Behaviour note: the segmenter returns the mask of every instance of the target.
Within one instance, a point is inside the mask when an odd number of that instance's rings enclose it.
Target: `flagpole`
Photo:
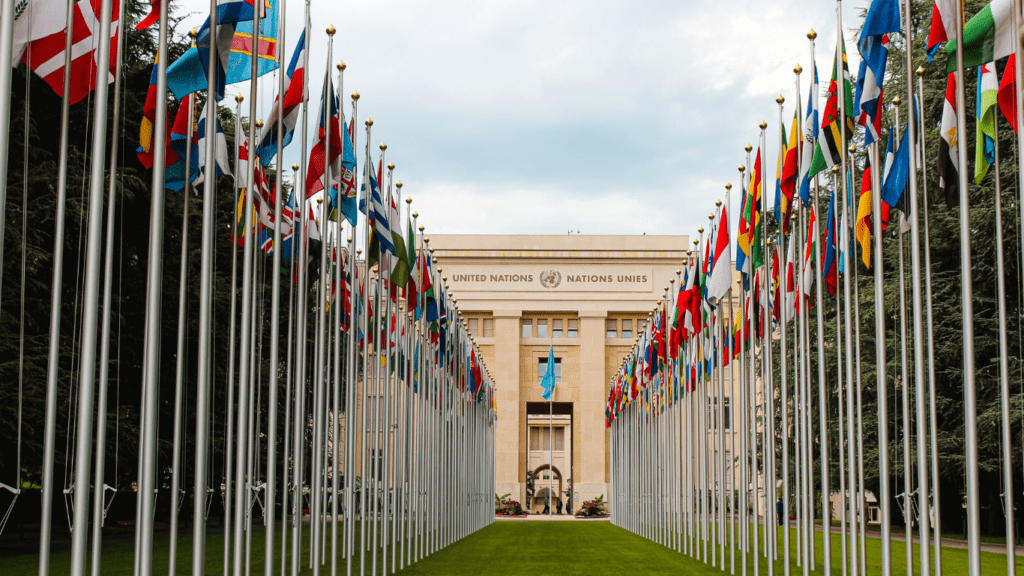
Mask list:
[[[904,491],[901,495],[903,502],[903,512],[907,534],[905,559],[907,563],[907,572],[911,573],[913,569],[913,537],[911,501],[910,458],[910,442],[908,434],[910,417],[906,343],[907,333],[906,326],[905,267],[903,234],[907,231],[903,229],[906,222],[905,216],[901,214],[897,232],[899,238],[898,245],[900,254],[899,263],[900,327],[899,338],[901,345],[901,393],[903,425],[903,463]],[[899,95],[893,101],[895,106],[896,134],[896,141],[899,141],[898,129],[899,125]]]
[[[368,439],[366,435],[367,428],[371,343],[371,336],[369,318],[369,293],[370,289],[369,242],[370,233],[369,216],[371,210],[372,194],[369,173],[372,168],[372,161],[370,155],[370,133],[373,122],[369,116],[364,123],[366,127],[366,144],[363,186],[367,224],[364,228],[364,247],[366,247],[366,255],[363,260],[363,275],[365,287],[362,294],[364,335],[363,368],[359,435],[361,439],[359,450],[361,466],[360,528],[360,576],[365,576],[365,557],[368,531],[366,510],[369,493],[368,471],[369,467]]]
[[[934,569],[936,576],[942,576],[941,531],[941,513],[939,505],[940,495],[938,460],[936,413],[935,368],[933,314],[932,281],[928,209],[927,162],[922,162],[923,201],[921,205],[923,215],[924,233],[924,257],[928,343],[928,388],[929,402],[928,411],[930,432],[931,484],[932,498],[936,505],[930,507],[935,516],[934,537]],[[916,71],[918,82],[918,91],[921,96],[919,103],[923,119],[924,94],[923,85],[924,67],[920,65]],[[927,140],[923,135],[924,127],[922,122],[921,130],[922,134],[921,142],[923,158],[926,150]]]
[[[344,263],[341,251],[342,235],[342,222],[341,197],[344,192],[343,186],[340,182],[336,192],[335,213],[335,231],[332,256],[334,283],[334,319],[329,333],[334,335],[333,391],[331,449],[331,495],[330,499],[331,517],[331,576],[337,576],[338,568],[338,544],[339,532],[338,523],[339,497],[341,476],[339,462],[342,454],[341,445],[341,389],[342,379],[341,368],[342,342],[341,322],[343,311],[346,287],[344,275]],[[330,190],[333,185],[331,178],[332,167],[329,138],[326,142],[326,163],[325,176],[327,180],[326,190]],[[341,61],[335,66],[338,70],[338,88],[336,94],[330,94],[329,98],[334,99],[338,93],[342,92],[345,64]],[[340,135],[341,156],[344,161],[344,136]],[[343,116],[341,99],[338,97],[339,116]],[[345,130],[344,123],[339,121],[339,130]]]
[[[278,409],[280,312],[280,271],[283,251],[282,228],[283,224],[282,207],[284,160],[283,124],[284,114],[283,102],[285,95],[285,74],[278,73],[277,119],[276,130],[277,163],[274,210],[273,250],[271,276],[272,280],[270,328],[270,359],[268,374],[269,396],[268,400],[267,467],[265,506],[264,576],[272,576],[274,551],[276,510]],[[285,47],[285,7],[281,4],[278,11],[278,43]],[[254,61],[259,59],[259,30],[254,27]],[[208,148],[215,148],[210,143],[210,128],[214,128],[212,143],[217,141],[215,127],[207,121]],[[213,170],[206,178],[212,180],[216,173],[216,167],[208,164]],[[283,56],[279,52],[278,65],[283,65]],[[281,512],[286,515],[284,503]]]
[[[72,43],[74,0],[67,0],[66,12],[61,129],[57,191],[55,201],[53,266],[52,279],[45,409],[42,456],[40,537],[39,576],[48,576],[49,572],[52,527],[53,471],[55,456],[57,391],[59,371],[64,249],[64,234],[67,188],[68,142],[70,107],[69,96]],[[4,0],[0,13],[0,27],[13,38],[13,18],[9,24],[3,21],[3,14],[12,14],[14,0]],[[0,96],[0,101],[6,102],[5,122],[9,122],[9,90]],[[11,72],[7,70],[0,70],[0,75],[6,74],[9,84]],[[1,208],[0,221],[5,221],[5,208]],[[6,176],[0,185],[6,190]],[[8,130],[4,130],[4,138],[9,138]],[[6,155],[0,162],[7,162]]]
[[[998,131],[998,120],[993,122],[995,149],[994,173],[995,190],[994,209],[997,263],[997,295],[999,314],[1000,383],[1001,433],[1002,438],[1001,447],[1002,457],[1003,491],[1007,554],[1007,576],[1014,576],[1015,572],[1014,501],[1013,497],[1011,440],[1010,423],[1008,350],[1006,321],[1006,290],[1005,286],[1001,198],[1001,179]],[[918,427],[919,445],[924,434],[924,420],[919,416]],[[919,469],[924,466],[921,462],[924,449],[919,447]],[[919,406],[923,411],[923,401],[919,388],[918,401]],[[927,554],[925,550],[922,561],[927,563]],[[926,531],[922,526],[922,537],[926,538]],[[926,493],[922,486],[920,493]],[[922,507],[922,513],[928,508]]]
[[[794,470],[796,485],[797,510],[796,557],[798,567],[802,566],[803,534],[802,517],[803,488],[801,467],[803,452],[801,445],[802,441],[801,410],[801,379],[803,364],[803,354],[806,343],[801,337],[802,315],[797,317],[794,302],[794,377],[793,426],[794,448],[797,453]],[[795,77],[795,115],[797,139],[796,170],[798,177],[802,172],[803,132],[800,84],[800,77],[803,67],[798,63],[793,70]],[[785,500],[784,526],[786,558],[785,563],[786,576],[790,575],[789,544],[789,532],[790,504],[788,494]],[[797,217],[797,206],[794,198],[791,202],[792,215],[790,226],[796,226],[794,240],[800,247],[800,225],[798,219],[802,222],[802,211]],[[785,276],[788,290],[789,274],[787,265],[780,272],[780,276]],[[794,300],[799,296],[796,290],[797,280],[794,262]],[[788,454],[783,460],[788,467]],[[785,477],[788,484],[789,475],[787,470]],[[787,303],[786,310],[790,309]],[[786,441],[788,446],[788,433]]]
[[[285,406],[284,435],[281,490],[282,505],[281,562],[281,576],[285,576],[287,568],[287,553],[289,514],[289,500],[288,463],[290,459],[294,467],[295,461],[292,457],[291,437],[289,433],[292,420],[292,399],[293,337],[296,337],[294,327],[295,287],[294,276],[294,268],[297,259],[296,250],[298,244],[297,240],[301,233],[301,228],[295,225],[295,216],[301,217],[301,208],[299,214],[292,213],[291,252],[288,270],[289,298],[286,357],[285,386],[286,390]],[[299,166],[296,162],[292,166],[293,174],[292,205],[296,205],[294,201],[295,196],[302,193],[300,186]]]
[[[153,515],[155,502],[157,446],[158,387],[161,317],[164,198],[164,171],[159,168],[164,165],[166,125],[166,98],[158,97],[156,104],[156,118],[153,143],[153,163],[158,168],[152,171],[150,227],[147,272],[146,307],[142,393],[144,402],[141,408],[139,482],[140,503],[138,508],[141,521],[136,527],[136,544],[138,551],[137,574],[150,574],[152,563],[153,526],[149,520]],[[163,96],[167,90],[167,48],[168,4],[161,2],[157,57],[157,94]],[[102,150],[104,131],[98,129],[105,124],[105,111],[96,110],[97,121],[94,130]],[[95,97],[98,109],[106,103],[106,84],[101,82],[97,84]],[[101,19],[100,37],[109,37],[109,16]],[[97,62],[97,69],[106,69],[106,62]],[[106,53],[102,45],[97,51]]]
[[[877,395],[879,460],[879,502],[888,504],[880,507],[882,530],[881,549],[883,576],[891,576],[891,542],[890,510],[888,505],[891,501],[889,488],[888,427],[888,394],[886,378],[886,354],[883,279],[883,262],[881,221],[880,176],[878,170],[872,170],[872,213],[874,256],[874,286]],[[878,166],[878,141],[872,143],[869,151],[873,166]]]
[[[305,407],[307,380],[307,355],[306,348],[308,339],[307,316],[307,298],[308,294],[307,277],[309,210],[305,188],[305,182],[308,169],[308,96],[302,98],[300,173],[296,188],[302,192],[296,205],[299,215],[300,231],[298,242],[297,282],[299,286],[296,305],[298,312],[295,356],[297,364],[295,372],[294,390],[295,415],[292,445],[293,455],[293,478],[292,485],[293,495],[291,576],[298,576],[301,558],[303,495],[305,443],[304,434],[307,424]],[[309,0],[306,0],[304,16],[304,38],[310,38]],[[305,50],[303,57],[303,70],[309,70],[309,50]],[[293,242],[297,239],[293,233]]]
[[[179,514],[178,506],[182,463],[181,453],[182,431],[182,410],[184,379],[185,336],[188,283],[189,227],[189,196],[191,185],[191,165],[195,104],[193,98],[190,94],[181,102],[181,106],[189,106],[189,113],[185,162],[185,185],[181,193],[183,197],[179,290],[177,342],[176,354],[172,454],[171,502],[168,574],[172,576],[176,574]],[[195,45],[194,28],[190,33],[193,46]],[[96,487],[102,491],[102,484]]]
[[[789,445],[788,422],[788,380],[786,324],[788,320],[789,309],[786,296],[788,291],[788,281],[785,242],[782,221],[779,225],[780,282],[784,288],[776,287],[783,293],[782,304],[780,330],[781,394],[780,398],[781,408],[781,428],[783,483],[783,538],[784,576],[790,576],[790,534],[788,525],[789,511]],[[778,105],[780,130],[779,134],[780,162],[784,164],[786,147],[783,141],[785,128],[783,114],[784,97],[780,94],[776,100]],[[780,211],[781,217],[786,219],[787,215]]]
[[[242,294],[242,315],[240,333],[242,345],[239,349],[239,381],[238,410],[239,418],[247,417],[251,409],[249,394],[250,362],[246,346],[251,339],[252,322],[251,313],[253,298],[252,292],[255,237],[255,230],[252,226],[253,218],[253,198],[256,192],[255,171],[255,124],[257,88],[257,70],[258,58],[252,57],[248,140],[250,147],[245,180],[248,184],[244,210],[244,224],[247,235],[243,253]],[[243,449],[249,442],[248,429],[240,420],[236,438],[238,449],[235,465],[235,478],[236,482],[234,520],[234,576],[242,576],[244,570],[243,545],[244,521],[248,513],[246,505],[249,490],[245,479],[247,459]],[[254,35],[258,36],[260,20],[259,15],[263,6],[263,0],[256,0],[260,3],[256,7],[253,23]]]
[[[842,215],[840,219],[838,208],[835,217],[840,246],[839,250],[843,271],[845,328],[846,378],[846,460],[849,465],[847,472],[849,529],[849,550],[850,572],[855,575],[859,574],[860,557],[858,553],[857,527],[859,523],[858,518],[858,505],[856,500],[857,484],[855,449],[855,441],[854,420],[854,395],[855,389],[859,391],[859,382],[854,380],[854,368],[853,339],[854,319],[851,277],[851,267],[856,266],[855,260],[851,259],[849,254],[850,250],[849,236],[851,212],[851,196],[856,186],[855,181],[856,165],[854,159],[855,145],[849,144],[849,172],[844,175],[844,183],[850,178],[846,191],[842,190]]]
[[[965,429],[967,537],[968,541],[968,576],[980,576],[980,509],[978,487],[977,419],[974,347],[973,306],[973,288],[971,266],[971,253],[969,201],[969,183],[967,175],[967,146],[958,146],[961,264],[961,295],[962,299]],[[955,11],[956,49],[956,66],[957,134],[966,134],[966,101],[964,81],[963,36],[964,15],[962,9]],[[1017,62],[1018,70],[1024,62]]]
[[[233,473],[230,464],[233,458],[235,444],[230,440],[234,437],[235,369],[236,346],[235,329],[237,309],[237,250],[240,238],[245,238],[238,235],[238,224],[240,217],[237,200],[234,205],[235,236],[232,247],[232,263],[229,342],[228,346],[229,358],[227,388],[227,394],[224,469],[225,473],[224,514],[223,576],[228,576],[230,568],[231,554],[230,540],[232,535],[232,495]],[[240,173],[241,120],[241,104],[244,98],[239,92],[236,96],[235,129],[235,162],[233,190],[238,197]]]
[[[91,573],[95,576],[100,575],[102,532],[105,522],[105,472],[106,422],[108,411],[109,358],[112,288],[114,227],[116,200],[116,180],[118,164],[118,129],[121,123],[121,110],[120,104],[123,64],[124,34],[118,33],[113,102],[112,125],[112,137],[109,170],[110,178],[107,201],[107,227],[104,249],[104,271],[101,327],[100,331],[98,419],[96,433],[96,452],[93,506],[93,534],[91,552]],[[123,30],[125,0],[119,0],[119,10],[118,31]],[[64,75],[71,73],[67,67]],[[64,86],[69,86],[66,78]],[[21,488],[20,480],[16,488]],[[57,210],[64,210],[62,205]]]
[[[361,251],[358,247],[359,239],[358,225],[352,229],[352,246],[355,254],[351,256],[352,300],[360,299],[358,304],[352,306],[350,329],[352,367],[350,371],[350,393],[351,403],[346,406],[346,430],[351,430],[350,455],[346,462],[349,471],[346,477],[347,501],[345,509],[347,527],[346,570],[347,576],[351,576],[353,559],[355,552],[355,518],[356,514],[355,493],[356,489],[355,484],[357,461],[366,460],[362,452],[362,439],[365,434],[365,421],[360,429],[356,429],[355,422],[365,403],[365,397],[361,397],[361,403],[357,405],[357,381],[365,387],[365,357],[368,352],[367,330],[366,325],[368,314],[367,302],[364,297],[367,274],[367,257],[363,258],[361,272],[358,267],[358,257]],[[352,113],[349,128],[356,124],[359,95],[358,91],[353,91],[350,97],[352,101]],[[368,198],[364,213],[363,244],[368,250],[369,218]],[[352,138],[353,150],[356,146],[356,132],[353,128],[348,131]],[[359,344],[361,328],[364,342],[361,355]],[[360,357],[364,365],[363,377],[359,376]],[[357,198],[357,225],[359,211]],[[366,162],[371,162],[367,153]],[[359,500],[361,508],[363,500]],[[356,294],[357,289],[362,293]]]
[[[197,519],[205,518],[208,468],[209,464],[208,439],[210,432],[210,389],[212,354],[210,336],[212,332],[213,250],[213,241],[216,207],[216,168],[204,178],[201,244],[197,377],[193,520],[193,539],[192,570],[194,575],[205,571],[206,524]],[[217,105],[206,105],[206,124],[208,132],[212,129],[212,140],[209,135],[204,166],[216,166],[216,139]],[[217,60],[216,34],[211,33],[207,69],[207,98],[215,92],[217,75],[216,64]],[[217,30],[217,0],[210,0],[210,31]],[[233,329],[233,313],[230,320]],[[188,163],[185,171],[191,169]],[[229,349],[234,347],[229,343]]]
[[[735,575],[736,553],[736,533],[735,486],[736,482],[735,457],[729,459],[729,502],[730,546],[730,574]],[[728,235],[726,251],[726,264],[729,268],[729,289],[727,293],[730,323],[727,332],[730,338],[729,359],[733,365],[737,353],[735,336],[732,332],[735,322],[735,316],[733,304],[734,294],[732,286],[733,266],[732,260],[733,248],[732,235]],[[729,444],[729,454],[735,454],[736,448],[735,435],[732,431],[733,426],[732,419],[735,409],[731,401],[735,393],[734,366],[729,369],[729,397],[730,401]],[[731,211],[731,183],[726,183],[726,193],[725,206]],[[722,416],[723,431],[725,426],[723,405]],[[742,335],[740,338],[742,347]],[[725,218],[726,224],[729,219]]]

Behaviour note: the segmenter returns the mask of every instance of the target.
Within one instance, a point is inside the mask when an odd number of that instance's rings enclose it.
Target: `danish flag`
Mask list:
[[[102,40],[98,35],[100,26],[99,17],[101,0],[83,0],[75,4],[72,33],[72,47],[69,96],[70,104],[79,103],[96,85],[96,49]],[[21,59],[50,85],[58,95],[64,94],[64,70],[66,37],[64,30],[31,42]],[[109,69],[106,75],[108,83],[113,81],[117,58],[117,43],[119,16],[119,3],[114,3],[111,16]]]

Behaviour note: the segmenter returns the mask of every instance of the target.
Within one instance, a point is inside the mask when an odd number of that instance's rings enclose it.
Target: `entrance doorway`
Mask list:
[[[572,402],[527,402],[527,438],[528,448],[527,471],[530,480],[524,500],[529,511],[536,514],[542,513],[549,502],[553,515],[558,513],[558,503],[562,503],[562,514],[571,514],[573,509],[571,497],[565,493],[572,487],[573,467],[573,439],[574,407]]]

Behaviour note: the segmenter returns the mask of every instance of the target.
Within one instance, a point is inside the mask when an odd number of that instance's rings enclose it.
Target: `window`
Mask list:
[[[547,426],[531,426],[530,431],[529,442],[530,450],[535,451],[545,451],[550,450],[563,451],[565,443],[565,426],[550,428]],[[546,479],[550,473],[549,469],[540,473],[540,479]],[[553,445],[551,443],[553,432]]]
[[[567,319],[567,338],[578,338],[578,319]]]
[[[548,338],[548,330],[547,332],[548,323],[547,319],[537,319],[537,338]]]
[[[469,318],[467,321],[469,334],[475,338],[478,334],[478,319],[474,318]]]
[[[623,319],[621,322],[621,338],[628,339],[633,337],[632,333],[632,329],[633,321],[630,319]]]
[[[522,323],[521,338],[532,338],[532,319],[522,319]]]
[[[546,356],[538,359],[538,381],[542,381],[547,371],[547,365],[548,359]],[[555,382],[562,382],[561,358],[554,358],[555,365],[554,369],[555,373]]]
[[[486,338],[490,338],[494,336],[494,318],[485,318],[481,320],[483,325],[482,330],[482,335]]]
[[[563,319],[552,319],[552,338],[563,338]]]
[[[618,338],[617,329],[617,320],[610,319],[606,321],[606,338]]]
[[[727,430],[731,430],[731,412],[730,399],[725,397],[723,406],[724,412],[724,428]]]

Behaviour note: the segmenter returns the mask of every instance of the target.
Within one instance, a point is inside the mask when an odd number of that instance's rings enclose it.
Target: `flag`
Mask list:
[[[741,203],[739,220],[738,224],[736,258],[736,270],[742,273],[745,290],[749,288],[749,277],[750,273],[749,258],[749,227],[746,219],[747,187],[743,184],[741,194]]]
[[[940,143],[938,161],[939,183],[945,192],[945,200],[948,207],[953,208],[959,204],[959,184],[958,143],[956,109],[956,87],[955,72],[951,72],[948,77],[940,131]]]
[[[955,12],[960,4],[955,0],[936,0],[933,9],[927,46],[928,62],[931,62],[938,50],[943,47],[950,38],[955,38],[956,32],[955,24],[956,18]]]
[[[883,174],[882,188],[880,198],[888,207],[898,207],[905,215],[909,210],[909,203],[900,203],[909,178],[909,130],[905,130],[897,148],[893,149],[895,129],[890,128],[886,157],[886,165]]]
[[[153,136],[157,118],[157,59],[155,55],[153,62],[153,71],[150,75],[150,86],[145,94],[145,103],[142,107],[142,120],[138,126],[138,149],[134,152],[138,157],[138,162],[147,169],[153,168]],[[168,132],[167,137],[168,146],[166,154],[170,154],[170,146],[171,137]]]
[[[795,192],[796,180],[799,171],[800,133],[798,129],[798,118],[795,113],[786,152],[781,180],[781,195],[782,207],[781,211],[783,231],[788,234],[789,230],[789,224]]]
[[[786,293],[785,300],[785,321],[787,322],[794,317],[796,302],[796,257],[796,238],[792,237],[789,241],[789,246],[787,252],[787,259],[785,289]]]
[[[325,75],[318,120],[318,137],[310,153],[305,185],[307,198],[324,189],[325,184],[323,178],[327,169],[327,164],[331,165],[331,181],[340,174],[340,165],[338,161],[343,152],[341,137],[340,106],[339,100],[334,90],[329,70]],[[330,133],[330,159],[328,162],[326,153],[328,122]],[[336,194],[331,194],[332,205]]]
[[[305,29],[301,34],[286,72],[284,81],[283,100],[281,105],[283,109],[283,121],[282,146],[286,147],[291,142],[301,109],[301,104],[308,99],[308,87],[306,82],[304,65],[306,48],[305,43]],[[264,132],[260,145],[260,157],[264,166],[268,166],[277,153],[278,126],[278,102],[283,96],[278,95],[264,124]]]
[[[1014,0],[993,0],[966,23],[963,33],[963,64],[965,68],[979,66],[1007,56],[1014,51],[1014,33],[1012,25],[1012,12]],[[954,34],[945,45],[947,56],[947,73],[956,70],[956,40]]]
[[[392,235],[389,223],[387,210],[382,199],[377,176],[372,168],[371,162],[367,161],[364,176],[364,191],[368,182],[371,195],[372,207],[371,215],[373,222],[372,232],[379,244],[379,254],[382,255],[386,252],[390,252],[393,256],[397,253],[392,241]]]
[[[862,58],[857,84],[854,112],[859,124],[866,127],[865,145],[870,144],[878,139],[880,125],[882,89],[884,82],[889,43],[889,33],[901,31],[900,8],[897,0],[873,0],[870,4],[863,24],[858,44],[858,48]]]
[[[823,277],[830,295],[835,295],[837,287],[838,278],[836,256],[836,212],[835,199],[836,195],[834,192],[830,198],[826,224],[826,232],[824,244],[825,248],[822,265]]]
[[[707,298],[710,304],[715,305],[726,295],[732,285],[732,272],[729,260],[729,244],[728,219],[726,207],[724,204],[719,208],[718,221],[715,227],[714,243],[712,251],[712,267],[707,282]]]
[[[151,0],[150,12],[135,26],[135,30],[146,30],[159,21],[161,3],[155,0]]]
[[[883,104],[883,86],[876,76],[868,61],[865,59],[861,61],[856,88],[854,104],[856,123],[865,128],[865,145],[868,145],[880,139]],[[881,59],[881,67],[884,75],[885,61],[888,51],[889,37],[887,33],[882,37],[881,48],[873,52],[872,57]]]
[[[1011,54],[1008,58],[998,90],[998,103],[1000,110],[1016,134],[1018,132],[1017,119],[1017,91],[1015,71],[1015,54]]]
[[[256,11],[252,3],[241,0],[217,0],[216,58],[217,62],[215,101],[223,100],[225,85],[248,80],[251,73],[251,58],[253,39],[253,21]],[[209,17],[201,27],[194,46],[190,48],[167,68],[167,85],[176,98],[183,98],[185,94],[207,89],[207,69],[211,39],[210,22]],[[276,54],[277,20],[275,7],[267,3],[265,17],[260,20],[258,77],[277,69]]]
[[[777,324],[781,322],[782,303],[780,301],[783,292],[779,289],[780,285],[779,278],[780,273],[779,250],[777,249],[772,251],[772,268],[773,290],[770,290],[770,298],[773,304],[772,316],[775,323]]]
[[[205,171],[206,151],[209,141],[207,137],[207,114],[210,101],[208,98],[199,117],[197,125],[198,141],[197,151],[198,159],[198,174],[193,176],[193,184],[198,185],[205,181]],[[219,118],[215,110],[214,114],[215,130],[215,140],[213,144],[216,148],[215,153],[215,160],[216,176],[227,175],[232,176],[226,140]]]
[[[990,166],[995,160],[995,111],[998,96],[998,79],[994,62],[990,62],[978,68],[978,76],[976,106],[977,132],[976,145],[975,175],[974,179],[976,184],[980,184]]]
[[[555,359],[553,355],[553,346],[549,346],[549,355],[547,361],[547,368],[541,384],[543,390],[542,395],[545,401],[551,401],[555,387],[556,374],[555,373]]]
[[[186,178],[198,170],[198,147],[197,132],[194,125],[194,98],[188,94],[179,105],[175,120],[170,132],[171,147],[175,152],[177,159],[174,163],[165,168],[165,188],[180,193],[186,184]],[[186,167],[185,161],[190,148],[191,152],[190,165]],[[190,129],[189,122],[191,113],[192,118],[191,139],[189,133]]]
[[[776,186],[773,210],[774,217],[779,225],[784,226],[784,231],[788,232],[788,227],[783,221],[785,210],[782,191],[782,180],[783,166],[785,162],[787,143],[784,124],[780,125],[780,137],[781,139],[779,152],[777,160]]]
[[[751,179],[748,193],[745,201],[744,216],[748,226],[748,232],[746,237],[739,238],[738,242],[744,244],[747,248],[746,252],[750,255],[752,268],[756,269],[765,263],[761,246],[762,220],[760,212],[760,204],[762,191],[761,164],[761,151],[759,147],[751,174]]]
[[[15,20],[13,30],[13,48],[11,66],[16,67],[21,61],[27,45],[34,41],[59,33],[61,37],[61,48],[65,46],[65,34],[67,19],[67,0],[27,0],[15,3]],[[33,62],[37,61],[37,56],[32,55]]]
[[[816,64],[813,68],[813,80],[809,88],[808,100],[804,125],[804,135],[801,149],[799,153],[801,157],[800,168],[800,197],[806,207],[810,202],[810,182],[811,176],[810,169],[819,132],[818,125],[818,100],[819,88]]]
[[[99,19],[102,0],[85,0],[75,3],[72,28],[72,55],[68,94],[70,105],[79,102],[96,87],[97,47],[101,40],[98,36],[100,25]],[[64,71],[66,36],[64,24],[66,20],[65,12],[61,9],[60,29],[50,35],[33,40],[27,44],[21,59],[59,95],[64,95]],[[107,83],[113,82],[116,69],[119,26],[119,3],[114,3],[111,14],[110,33],[109,71],[104,75]],[[34,23],[31,36],[35,36]],[[19,20],[25,18],[24,13]]]
[[[829,169],[840,163],[844,153],[843,142],[852,138],[854,130],[853,111],[853,95],[850,88],[850,78],[845,48],[845,42],[841,41],[837,48],[841,53],[842,71],[834,65],[821,126],[821,135],[817,142],[809,174],[812,177],[823,170]],[[841,111],[840,96],[845,106],[845,118],[840,118]],[[842,84],[840,95],[840,80]]]
[[[815,210],[812,204],[808,218],[808,227],[805,253],[803,258],[802,275],[800,283],[800,291],[802,295],[798,304],[801,310],[810,309],[811,288],[814,278],[812,267],[813,262],[814,246],[816,240],[814,232],[815,226]]]
[[[390,210],[389,221],[395,224],[391,231],[392,243],[394,247],[394,254],[390,259],[390,280],[393,292],[399,288],[404,288],[409,284],[411,265],[409,261],[409,252],[402,234],[399,215],[394,197],[390,201]],[[393,294],[393,299],[397,297],[397,294]]]

